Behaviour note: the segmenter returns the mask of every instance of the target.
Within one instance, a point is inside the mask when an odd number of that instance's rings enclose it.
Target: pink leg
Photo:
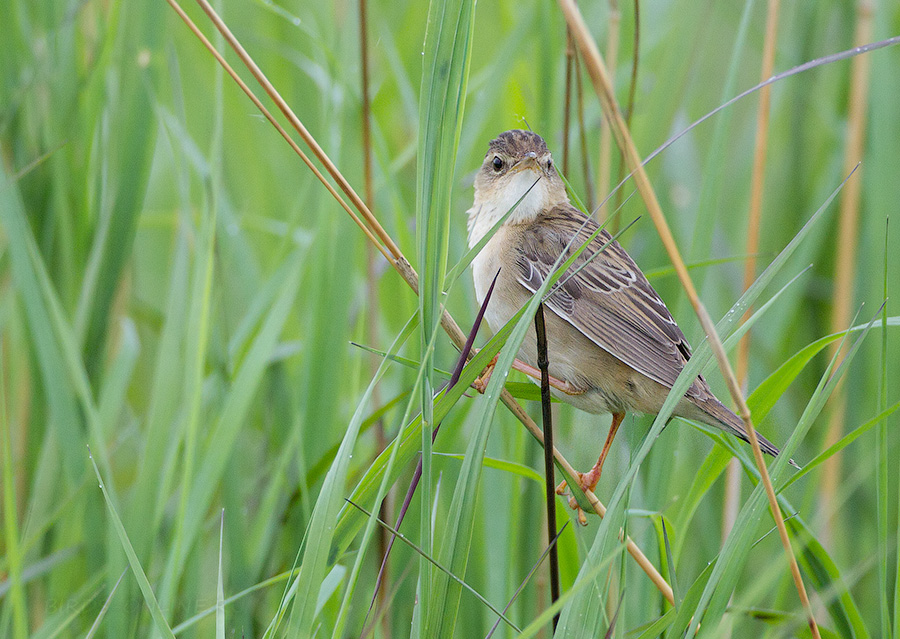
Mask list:
[[[495,355],[491,361],[486,367],[484,372],[473,382],[472,386],[480,393],[484,393],[499,357]],[[550,386],[568,395],[575,395],[585,392],[575,388],[569,383],[550,376],[549,379]],[[513,363],[512,368],[518,370],[531,377],[540,380],[541,376],[541,371],[517,359]]]
[[[578,473],[579,484],[582,490],[593,492],[601,476],[602,468],[611,446],[617,431],[626,413],[614,413],[612,416],[612,421],[608,435],[598,460],[591,470],[584,474]],[[573,496],[569,501],[570,507],[577,511],[579,521],[582,525],[586,525],[587,521],[585,515]],[[556,489],[557,494],[563,495],[567,487],[567,483],[563,480]]]

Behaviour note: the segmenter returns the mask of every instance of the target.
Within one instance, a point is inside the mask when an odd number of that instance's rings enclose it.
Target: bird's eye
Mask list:
[[[498,172],[503,168],[503,160],[498,156],[494,156],[492,163],[493,169]]]
[[[553,164],[552,159],[548,159],[547,164],[547,169],[550,170],[552,169]]]

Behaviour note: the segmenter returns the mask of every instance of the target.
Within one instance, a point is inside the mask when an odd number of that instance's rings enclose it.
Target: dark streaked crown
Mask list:
[[[539,157],[548,152],[547,145],[542,137],[529,131],[518,129],[514,129],[502,133],[496,138],[490,142],[488,155],[492,154],[499,153],[515,158],[519,158],[523,157],[530,152],[534,152]]]

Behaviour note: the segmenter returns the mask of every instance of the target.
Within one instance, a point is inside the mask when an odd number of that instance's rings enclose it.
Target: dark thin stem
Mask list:
[[[639,0],[634,0],[634,33],[631,78],[629,87],[628,100],[624,114],[625,116],[626,125],[630,128],[634,110],[639,63],[640,41],[640,17]],[[617,183],[621,183],[624,173],[625,164],[624,161],[619,163],[617,175]],[[622,189],[616,192],[615,208],[618,208],[621,203],[623,194]],[[613,221],[613,229],[618,229],[619,223],[619,219],[617,216]]]
[[[579,59],[576,54],[575,61],[575,81],[577,101],[577,113],[578,119],[582,161],[582,166],[587,197],[588,208],[593,209],[595,199],[593,182],[591,176],[589,157],[587,143],[586,128],[584,110],[583,84],[580,64]]]
[[[361,92],[363,161],[366,202],[370,209],[374,204],[372,171],[371,134],[371,114],[369,90],[369,67],[367,37],[367,0],[359,0],[361,71]]]
[[[369,65],[367,29],[367,0],[359,0],[359,29],[361,64],[361,111],[365,201],[370,210],[374,210],[371,129],[371,115],[369,89]],[[366,299],[367,316],[366,331],[370,340],[375,341],[377,330],[377,316],[375,312],[377,305],[377,269],[374,248],[371,243],[366,243],[366,269],[367,276]],[[387,442],[383,420],[379,419],[375,426],[376,448],[379,454],[385,449]],[[393,496],[389,494],[381,505],[380,514],[383,519],[390,520],[393,516]],[[390,537],[380,526],[377,531],[380,554],[385,557]],[[383,604],[388,588],[388,568],[385,564],[384,573],[384,580],[376,594]],[[375,405],[381,405],[377,386],[373,389],[372,400]],[[382,629],[385,636],[390,637],[390,629],[386,623]],[[378,366],[377,361],[372,359],[372,371],[373,377]]]
[[[568,175],[570,121],[571,101],[572,70],[575,52],[571,31],[567,28],[566,45],[566,68],[564,102],[563,140],[562,163],[562,169],[563,175]]]
[[[448,391],[458,382],[473,346],[476,335],[481,324],[499,274],[498,270],[475,319],[473,326],[461,351],[454,370],[447,386]],[[410,505],[423,473],[423,464],[420,458],[401,507],[394,528],[399,529]],[[391,536],[388,542],[379,571],[375,586],[375,591],[363,624],[363,632],[361,636],[365,636],[367,632],[366,623],[371,612],[383,580],[389,556],[395,541],[396,536]],[[432,442],[433,444],[441,426],[441,421],[432,430]]]
[[[549,378],[549,363],[543,305],[539,303],[535,316],[535,328],[537,339],[537,361],[541,374],[541,391],[544,443],[545,478],[547,517],[547,530],[548,540],[553,540],[557,538],[556,525],[556,499],[554,471],[551,400]],[[556,544],[552,544],[550,548],[549,561],[551,593],[551,605],[559,599],[560,591],[558,553]],[[559,612],[553,617],[553,628],[555,633],[559,618]]]
[[[634,0],[634,33],[632,63],[632,68],[628,99],[625,114],[626,124],[630,127],[634,109],[640,54],[640,19],[639,0]]]

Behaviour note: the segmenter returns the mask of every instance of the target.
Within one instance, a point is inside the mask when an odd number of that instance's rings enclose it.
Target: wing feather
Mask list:
[[[624,249],[604,230],[596,237],[575,262],[568,273],[562,275],[545,302],[548,307],[596,344],[632,368],[667,387],[671,387],[691,354],[690,346],[662,300]],[[527,231],[517,257],[517,280],[533,293],[538,289],[561,253],[577,234],[570,250],[574,251],[596,231],[598,225],[572,206],[556,207],[538,219]],[[699,376],[687,394],[691,396],[705,396],[706,382]],[[607,247],[598,253],[607,242]]]

